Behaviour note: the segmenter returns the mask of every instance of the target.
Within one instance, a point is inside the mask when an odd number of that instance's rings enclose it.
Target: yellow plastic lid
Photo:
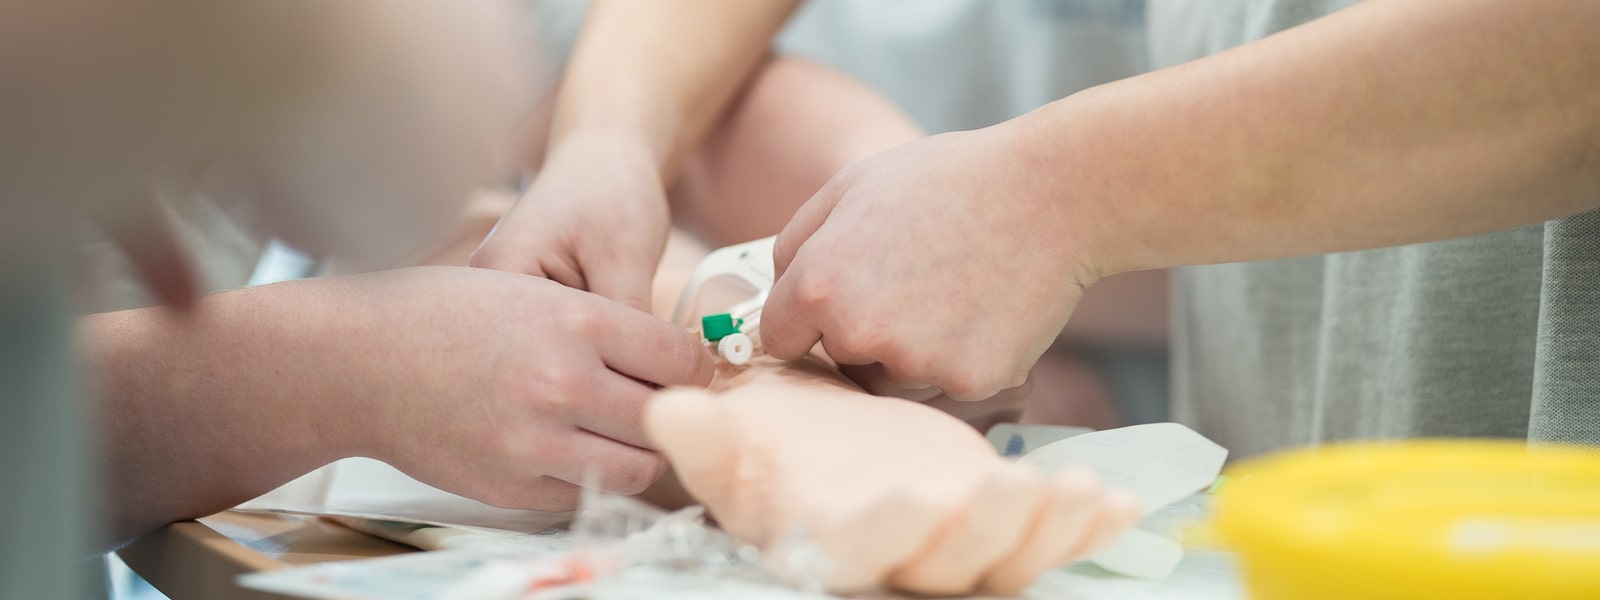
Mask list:
[[[1223,540],[1238,553],[1247,588],[1255,597],[1446,597],[1457,598],[1538,597],[1600,598],[1600,450],[1492,441],[1430,440],[1389,443],[1362,443],[1293,451],[1250,461],[1229,470],[1230,480],[1217,493],[1213,523]]]

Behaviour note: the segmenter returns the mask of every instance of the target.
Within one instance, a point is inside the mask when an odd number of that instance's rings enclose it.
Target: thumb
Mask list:
[[[669,461],[688,492],[708,507],[719,520],[731,520],[735,516],[725,514],[735,480],[734,468],[738,460],[740,427],[712,394],[701,390],[683,389],[671,389],[655,394],[645,406],[645,428],[649,440]]]
[[[775,276],[781,278],[794,259],[800,248],[827,220],[848,185],[841,182],[841,175],[836,175],[805,203],[795,214],[777,237],[773,252]]]

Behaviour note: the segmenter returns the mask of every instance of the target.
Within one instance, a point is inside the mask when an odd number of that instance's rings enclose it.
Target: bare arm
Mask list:
[[[1085,287],[1108,274],[1181,265],[1265,259],[1438,240],[1534,223],[1600,206],[1600,52],[1593,51],[1600,4],[1576,0],[1528,3],[1505,0],[1374,0],[1320,20],[1200,61],[1088,90],[992,128],[935,136],[882,153],[842,170],[795,215],[774,246],[778,279],[764,308],[763,341],[772,356],[796,359],[818,342],[840,363],[879,363],[901,387],[932,385],[959,399],[981,398],[1018,384],[1069,318]]]
[[[1529,224],[1600,206],[1600,55],[1592,34],[1600,23],[1600,4],[1582,1],[1557,2],[1374,0],[1232,51],[1095,89],[1048,106],[1016,122],[1025,149],[1041,172],[1055,173],[1056,196],[1075,203],[1076,222],[1096,224],[1080,234],[1104,273],[1187,264],[1249,260],[1370,248],[1458,237]]]
[[[436,487],[499,506],[545,510],[571,510],[587,466],[599,467],[601,487],[617,493],[638,493],[654,481],[665,465],[647,444],[640,413],[655,384],[699,386],[710,380],[710,359],[694,337],[675,325],[545,280],[483,269],[428,267],[261,286],[208,296],[185,316],[154,308],[84,318],[79,334],[100,390],[104,453],[111,481],[113,540],[125,539],[170,521],[210,514],[241,502],[340,457],[376,457]]]
[[[228,508],[335,459],[353,454],[360,441],[334,434],[334,425],[358,418],[349,402],[341,402],[341,380],[354,374],[320,369],[305,354],[338,350],[310,340],[331,326],[314,305],[271,301],[273,297],[301,290],[301,285],[221,294],[205,299],[193,315],[179,315],[165,309],[141,309],[86,317],[79,332],[102,397],[100,418],[111,502],[112,542],[123,540],[173,520],[202,516]]]
[[[649,153],[668,182],[672,179],[691,150],[704,138],[764,56],[772,38],[795,7],[799,0],[762,0],[732,3],[718,0],[629,1],[605,0],[593,3],[558,97],[548,148],[551,152],[576,132],[620,135]]]

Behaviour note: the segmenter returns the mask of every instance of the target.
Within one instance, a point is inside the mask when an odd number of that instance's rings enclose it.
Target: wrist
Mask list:
[[[590,127],[572,130],[552,136],[546,151],[549,158],[545,163],[547,167],[566,162],[611,164],[634,173],[646,174],[664,186],[662,171],[666,153],[658,150],[643,133],[634,129],[618,127]]]
[[[107,456],[113,466],[113,491],[131,510],[163,521],[207,514],[259,494],[345,454],[342,440],[332,434],[323,408],[330,398],[313,378],[328,362],[305,348],[286,345],[285,324],[310,329],[319,325],[304,316],[316,308],[271,300],[257,288],[216,294],[201,300],[191,312],[180,315],[159,307],[84,317],[78,335],[100,391],[99,418]]]
[[[236,403],[235,416],[276,460],[307,470],[357,453],[363,438],[352,427],[360,424],[346,408],[367,383],[351,363],[362,358],[344,347],[346,322],[329,313],[333,302],[321,297],[322,280],[301,280],[226,292],[211,297],[212,314],[205,318],[204,332],[201,343],[191,345],[195,367],[217,373],[238,373],[237,381],[222,380],[207,395],[212,401]]]
[[[317,454],[322,463],[358,455],[388,461],[392,455],[394,409],[405,390],[393,387],[396,382],[405,382],[405,374],[392,372],[393,355],[405,352],[386,343],[381,334],[397,322],[386,317],[384,293],[362,293],[373,286],[359,284],[373,275],[328,277],[279,285],[297,285],[296,302],[274,304],[290,309],[270,320],[277,322],[275,339],[294,364],[284,368],[284,373],[293,373],[297,388],[292,401],[301,417],[295,419],[296,426],[307,435],[308,450]]]
[[[1032,200],[1040,210],[1059,216],[1059,231],[1055,232],[1085,273],[1084,285],[1113,274],[1169,267],[1146,241],[1144,214],[1148,207],[1140,201],[1151,176],[1159,176],[1142,163],[1141,158],[1126,151],[1125,131],[1117,125],[1117,103],[1103,86],[1075,94],[1007,122],[1011,147],[1019,148],[1017,161],[1027,179],[1039,187]]]

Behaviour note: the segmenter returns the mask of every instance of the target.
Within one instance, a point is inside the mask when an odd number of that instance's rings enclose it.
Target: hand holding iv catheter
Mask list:
[[[712,251],[694,269],[684,287],[673,314],[673,322],[692,328],[691,313],[696,307],[698,297],[706,283],[720,278],[731,277],[755,289],[755,295],[736,304],[723,313],[700,315],[701,334],[717,356],[733,365],[745,365],[759,348],[757,332],[760,326],[762,308],[775,279],[775,270],[772,258],[775,236],[728,246]]]

